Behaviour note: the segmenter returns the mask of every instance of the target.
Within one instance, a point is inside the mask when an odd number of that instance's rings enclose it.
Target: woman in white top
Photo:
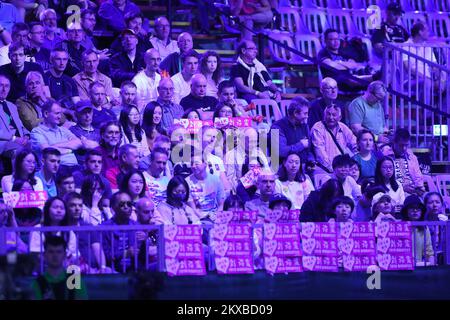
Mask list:
[[[222,80],[222,76],[223,72],[222,69],[220,56],[216,52],[212,51],[206,51],[202,57],[200,63],[200,72],[207,78],[206,96],[210,96],[218,98],[218,85]]]
[[[141,116],[137,106],[131,105],[124,105],[120,114],[119,121],[122,127],[124,143],[135,145],[138,149],[140,159],[147,156],[151,153],[150,152],[145,131],[141,128]]]
[[[3,177],[1,181],[2,191],[5,192],[11,192],[14,182],[14,180],[19,179],[28,181],[31,185],[34,191],[44,191],[43,184],[40,178],[34,176],[37,169],[37,160],[38,158],[34,152],[29,149],[23,149],[17,153],[14,162],[14,171],[12,175],[8,175]]]
[[[292,209],[301,209],[303,203],[314,189],[312,182],[310,180],[303,172],[301,160],[298,153],[290,152],[283,162],[278,173],[279,178],[276,181],[275,192],[282,194],[292,202]]]
[[[380,159],[377,162],[375,173],[375,184],[381,186],[390,197],[397,213],[399,212],[405,200],[405,194],[401,183],[398,183],[395,176],[395,168],[394,161],[389,157],[385,156]]]
[[[167,188],[167,198],[165,202],[161,202],[156,209],[154,217],[152,218],[152,222],[156,224],[175,225],[200,224],[200,220],[192,207],[186,205],[189,198],[189,187],[185,179],[180,176],[174,176],[169,182]]]
[[[86,223],[91,224],[95,226],[103,223],[103,222],[113,217],[110,211],[104,211],[100,210],[100,202],[102,198],[106,192],[106,187],[103,182],[99,175],[92,174],[89,175],[83,180],[80,194],[82,195],[83,203],[83,207],[82,220]]]
[[[68,226],[68,223],[66,209],[63,199],[58,197],[54,197],[47,200],[44,207],[44,217],[42,226],[45,227]],[[51,233],[54,235],[59,236],[63,236],[68,244],[66,254],[69,259],[74,259],[77,255],[80,256],[79,251],[77,254],[77,241],[75,233],[73,231],[67,232],[62,232],[59,231]],[[46,232],[40,233],[42,232],[34,231],[30,233],[30,252],[35,253],[40,253],[44,251],[44,245]],[[36,227],[41,227],[41,225],[36,225]]]

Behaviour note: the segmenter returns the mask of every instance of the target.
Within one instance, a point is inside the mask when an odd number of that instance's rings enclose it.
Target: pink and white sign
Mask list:
[[[398,222],[382,221],[376,224],[376,236],[384,238],[385,237],[407,238],[411,238],[411,232],[412,234],[411,225],[409,222]]]
[[[348,222],[346,223],[339,223],[338,248],[344,271],[366,271],[369,266],[376,265],[376,249],[375,226],[372,222]]]
[[[252,255],[252,229],[250,224],[244,223],[218,224],[216,218],[216,223],[211,231],[211,247],[214,251],[215,257],[216,268],[219,274],[244,274],[253,273],[254,271]],[[235,214],[231,211],[231,215],[227,215],[232,220],[233,216],[238,219],[242,218],[245,214],[243,211]],[[225,215],[221,215],[220,219],[224,219]]]
[[[337,256],[305,256],[305,254],[302,258],[303,267],[305,271],[328,272],[338,272]]]
[[[366,272],[368,267],[373,265],[377,265],[376,260],[376,255],[367,256],[351,255],[344,255],[346,254],[342,255],[344,271],[361,271]]]
[[[174,119],[174,124],[181,124],[187,131],[189,133],[193,134],[198,133],[201,128],[205,126],[213,126],[213,124],[214,124],[212,120],[204,120],[184,119]]]
[[[271,274],[277,273],[298,272],[302,272],[301,259],[302,252],[299,232],[298,223],[281,223],[264,223],[264,238],[263,245],[265,269]],[[286,218],[291,217],[286,214]]]
[[[301,223],[301,237],[303,253],[303,265],[304,269],[309,271],[330,272],[338,272],[338,252],[337,229],[337,225],[334,223],[309,223]]]
[[[387,254],[377,254],[377,261],[379,266],[381,270],[414,270],[414,260],[411,254],[391,254],[385,253]]]
[[[376,247],[377,251],[377,258],[378,264],[381,270],[414,270],[412,231],[410,222],[379,222],[376,227],[377,231],[377,243]]]
[[[282,273],[290,273],[303,272],[301,256],[297,257],[287,257],[273,256],[271,257],[265,257],[264,260],[265,268],[269,274]]]
[[[337,231],[336,224],[332,223],[301,223],[302,232],[301,230],[302,246],[305,255],[315,255],[338,256]]]
[[[216,213],[215,222],[217,224],[227,224],[232,222],[239,223],[244,222],[255,223],[257,218],[257,211],[221,211]]]
[[[267,211],[265,218],[266,221],[270,223],[274,223],[278,222],[283,223],[295,223],[299,221],[300,211],[301,210],[286,210],[284,211],[272,210],[268,212]]]
[[[261,171],[261,168],[257,167],[248,171],[245,175],[240,178],[240,181],[246,189],[251,187],[255,185],[259,175]]]
[[[31,208],[44,207],[45,203],[48,198],[47,191],[24,191],[16,192],[14,191],[9,193],[3,193],[3,197],[5,204],[13,208]]]
[[[165,255],[166,269],[169,276],[198,275],[206,275],[206,270],[202,246],[201,227],[197,225],[168,225],[164,227]]]
[[[246,127],[251,127],[252,125],[252,118],[250,117],[222,117],[218,118],[214,118],[214,125],[216,128],[229,127],[241,128]]]

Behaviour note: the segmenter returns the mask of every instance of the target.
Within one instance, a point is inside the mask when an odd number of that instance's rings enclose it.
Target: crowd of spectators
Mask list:
[[[341,77],[346,74],[356,74],[365,67],[339,53],[339,34],[331,29],[324,33],[326,45],[318,59],[334,69],[324,69],[319,96],[313,102],[299,96],[290,102],[285,117],[273,123],[270,129],[272,149],[270,156],[264,143],[268,130],[262,132],[254,120],[251,127],[204,125],[197,132],[192,132],[178,120],[212,120],[225,117],[252,117],[250,102],[255,98],[281,100],[281,93],[266,66],[257,59],[258,47],[246,32],[236,49],[237,60],[230,70],[230,79],[225,79],[220,55],[211,50],[199,55],[191,34],[183,31],[175,41],[170,38],[170,24],[166,17],[155,18],[153,35],[145,25],[145,19],[137,5],[128,0],[108,0],[97,3],[88,1],[81,12],[81,20],[65,24],[65,9],[42,1],[37,2],[38,14],[21,16],[20,10],[2,11],[11,4],[0,3],[2,44],[0,65],[0,150],[3,162],[2,191],[46,191],[49,198],[43,207],[28,210],[7,208],[0,210],[0,226],[62,226],[212,224],[218,211],[240,209],[257,210],[259,222],[264,222],[268,212],[277,208],[301,209],[300,220],[317,222],[446,220],[445,204],[440,193],[426,193],[417,158],[410,149],[410,133],[404,128],[390,128],[382,105],[387,93],[385,85],[369,72],[359,77],[370,81],[363,94],[346,104],[338,97],[338,88],[347,89],[353,85]],[[67,258],[84,257],[90,249],[96,258],[89,267],[103,271],[110,265],[118,272],[134,263],[136,240],[140,249],[147,238],[154,240],[154,234],[106,232],[101,246],[95,234],[89,243],[72,233],[55,232],[67,241]],[[272,18],[271,1],[231,1],[232,9],[248,27],[267,24]],[[43,240],[37,232],[14,243],[24,252],[43,253]],[[118,36],[108,49],[99,49],[94,31],[97,24]],[[393,31],[383,25],[387,32],[395,34],[390,41],[405,40],[407,34],[401,30]],[[420,41],[425,33],[417,24],[412,31],[412,41]],[[381,51],[384,34],[373,36]],[[427,249],[426,260],[434,255]],[[396,24],[393,18],[385,24]]]

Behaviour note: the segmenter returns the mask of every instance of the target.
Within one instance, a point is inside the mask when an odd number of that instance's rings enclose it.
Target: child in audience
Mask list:
[[[435,261],[434,256],[434,252],[432,244],[432,240],[429,228],[426,226],[418,226],[413,228],[413,242],[414,254],[417,267],[425,264],[428,265],[430,264],[433,265]],[[418,196],[414,195],[409,195],[406,199],[403,207],[401,211],[402,216],[404,221],[424,221],[424,217],[426,212],[426,208]]]

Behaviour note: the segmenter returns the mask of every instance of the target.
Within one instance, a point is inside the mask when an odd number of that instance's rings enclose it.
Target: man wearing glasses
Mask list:
[[[168,56],[173,53],[180,53],[180,50],[178,46],[177,41],[170,39],[170,26],[169,22],[166,17],[162,16],[155,20],[155,25],[154,30],[155,36],[150,38],[150,42],[154,48],[158,51],[162,61]]]
[[[256,45],[253,41],[245,40],[238,45],[237,51],[239,55],[237,62],[231,69],[230,77],[236,86],[239,98],[245,99],[248,102],[254,99],[269,99],[280,100],[281,98],[280,92],[278,88],[273,82],[265,66],[256,59],[257,51]]]
[[[309,110],[308,121],[308,125],[311,129],[314,124],[322,120],[324,115],[324,111],[327,106],[334,104],[341,108],[341,113],[344,117],[344,105],[338,98],[338,84],[333,78],[327,77],[321,81],[320,87],[320,91],[323,96],[316,99],[311,102],[311,106]],[[346,122],[343,116],[340,122]]]
[[[50,50],[42,46],[44,45],[45,39],[45,29],[42,23],[36,22],[31,24],[30,28],[29,39],[30,50],[29,54],[31,55],[32,61],[38,63],[42,68],[45,73],[50,67]]]
[[[375,81],[370,83],[365,93],[361,96],[353,100],[348,106],[347,113],[349,124],[356,136],[360,130],[365,129],[372,131],[378,137],[377,142],[384,143],[390,142],[387,136],[389,134],[389,130],[387,126],[384,109],[382,103],[387,95],[387,91],[382,81]]]
[[[174,119],[179,119],[183,116],[184,112],[183,108],[178,104],[174,103],[172,100],[174,96],[174,86],[173,81],[169,78],[162,78],[157,88],[158,92],[158,98],[156,101],[161,107],[163,111],[161,122],[162,128],[167,131],[171,128],[174,123]]]
[[[112,231],[110,232],[105,232],[103,238],[103,247],[108,264],[112,263],[116,271],[125,272],[130,269],[130,268],[134,262],[134,256],[136,248],[135,243],[135,231]],[[130,219],[132,213],[133,205],[130,195],[128,193],[119,191],[112,195],[111,200],[111,206],[115,213],[113,217],[102,224],[108,226],[137,225],[138,223]]]

